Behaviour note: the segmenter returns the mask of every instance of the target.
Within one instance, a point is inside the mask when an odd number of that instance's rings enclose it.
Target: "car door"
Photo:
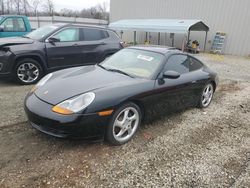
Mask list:
[[[159,110],[163,113],[169,113],[173,111],[179,110],[191,105],[193,96],[192,95],[192,85],[193,79],[192,75],[189,74],[189,60],[187,55],[180,54],[177,54],[170,56],[166,63],[166,64],[162,72],[162,74],[166,71],[175,71],[179,73],[180,77],[172,79],[173,78],[164,78],[160,77],[157,81],[156,79],[155,89],[157,92],[157,98]]]
[[[9,17],[10,18],[6,18],[0,25],[1,30],[3,30],[0,33],[0,37],[7,37],[22,36],[26,34],[27,33],[27,29],[24,22],[23,18]]]
[[[95,64],[101,61],[103,57],[103,53],[105,49],[105,45],[107,45],[105,40],[108,36],[108,34],[106,31],[96,28],[90,28],[84,27],[83,29],[82,27],[83,39],[80,43],[79,46],[81,49],[81,63],[86,65],[89,64]]]
[[[51,68],[60,68],[76,66],[81,65],[81,51],[79,47],[80,35],[80,29],[76,27],[68,27],[62,29],[51,36],[47,39],[45,44],[46,46],[48,65]]]

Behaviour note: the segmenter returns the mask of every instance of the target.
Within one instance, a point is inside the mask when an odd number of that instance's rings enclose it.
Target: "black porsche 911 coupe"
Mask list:
[[[192,106],[197,106],[203,108],[208,107],[211,102],[213,95],[218,83],[217,74],[212,71],[199,60],[189,55],[177,50],[171,48],[156,46],[138,46],[126,48],[118,52],[97,65],[66,69],[49,74],[42,79],[32,90],[27,96],[25,100],[25,110],[31,125],[38,130],[50,135],[63,138],[69,137],[78,138],[96,139],[105,138],[111,143],[117,145],[123,144],[129,141],[135,134],[143,119],[154,119],[155,117],[164,116],[172,111]]]

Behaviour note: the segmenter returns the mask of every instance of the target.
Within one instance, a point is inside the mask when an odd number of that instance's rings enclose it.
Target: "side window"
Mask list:
[[[96,29],[83,28],[84,41],[92,41],[101,40],[105,38],[108,38],[109,37],[107,32],[102,30]]]
[[[174,55],[170,57],[167,62],[165,67],[165,71],[169,70],[170,71],[175,71],[181,74],[188,73],[189,71],[189,64],[188,57],[185,55]]]
[[[60,42],[68,42],[79,41],[79,28],[69,28],[65,29],[61,31],[52,37],[55,38],[56,38],[60,40]]]
[[[5,32],[22,32],[26,31],[25,23],[24,22],[22,18],[7,18],[1,25],[1,26]]]
[[[109,36],[108,32],[106,31],[102,31],[103,33],[103,38],[108,38]]]
[[[21,32],[25,32],[26,30],[25,24],[23,19],[22,18],[18,18],[17,21],[17,30]]]
[[[191,57],[189,57],[190,65],[189,64],[190,71],[194,71],[199,69],[203,67],[203,64],[201,63],[197,60]]]
[[[13,32],[14,30],[14,18],[7,18],[1,25],[2,29],[3,27],[4,32]]]

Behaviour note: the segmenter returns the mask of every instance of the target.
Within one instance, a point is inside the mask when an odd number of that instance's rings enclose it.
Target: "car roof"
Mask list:
[[[175,52],[182,53],[178,48],[165,46],[155,45],[135,45],[137,46],[132,46],[127,48],[134,49],[149,51],[159,53],[166,55],[170,52]]]

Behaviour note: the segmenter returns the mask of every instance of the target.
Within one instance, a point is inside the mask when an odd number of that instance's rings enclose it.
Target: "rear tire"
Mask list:
[[[132,139],[137,131],[141,123],[141,118],[142,116],[140,108],[135,104],[130,102],[123,105],[115,111],[108,126],[106,133],[106,140],[113,145],[121,145],[126,143]]]
[[[20,84],[25,85],[29,85],[37,83],[42,77],[44,73],[43,74],[43,70],[39,62],[33,59],[29,58],[25,58],[25,59],[20,60],[16,65],[14,69],[14,76],[16,81]]]
[[[214,91],[215,89],[213,84],[211,83],[209,83],[205,85],[200,95],[200,99],[198,107],[201,108],[206,108],[210,105],[213,98]]]

